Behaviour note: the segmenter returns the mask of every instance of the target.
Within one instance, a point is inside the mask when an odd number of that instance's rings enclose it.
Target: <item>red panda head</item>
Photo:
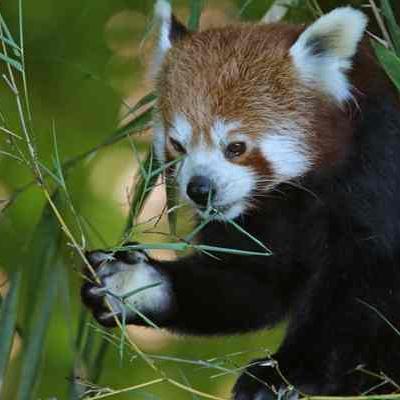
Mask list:
[[[201,211],[209,202],[223,217],[235,218],[252,206],[256,197],[283,182],[295,180],[322,168],[336,163],[344,157],[351,132],[351,124],[342,106],[353,97],[347,74],[366,26],[366,18],[363,13],[349,7],[337,9],[319,19],[307,28],[285,24],[238,25],[196,33],[190,32],[172,15],[169,3],[165,0],[159,0],[156,5],[156,13],[161,23],[159,43],[155,59],[158,99],[155,127],[155,149],[159,160],[167,161],[183,156],[175,171],[182,198],[192,203]]]

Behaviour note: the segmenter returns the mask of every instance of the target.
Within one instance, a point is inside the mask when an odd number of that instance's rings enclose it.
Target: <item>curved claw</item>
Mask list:
[[[93,251],[86,251],[85,254],[86,258],[90,265],[94,267],[94,268],[98,268],[100,265],[104,263],[112,260],[113,256],[111,252],[107,252],[99,250],[95,250]]]

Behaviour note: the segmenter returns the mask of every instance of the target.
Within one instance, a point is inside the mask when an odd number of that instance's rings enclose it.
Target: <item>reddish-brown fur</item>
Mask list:
[[[195,144],[202,135],[204,143],[212,145],[210,134],[212,125],[217,117],[229,121],[241,122],[240,131],[255,140],[259,137],[286,127],[299,128],[303,133],[302,139],[310,149],[313,166],[320,167],[334,163],[343,157],[352,131],[348,116],[356,112],[356,102],[362,98],[363,88],[371,84],[373,73],[364,78],[356,73],[354,97],[356,101],[340,106],[326,95],[304,84],[294,66],[289,51],[304,27],[278,23],[266,25],[262,24],[254,25],[241,24],[191,34],[176,43],[166,56],[158,78],[159,106],[161,114],[167,125],[172,123],[173,116],[177,113],[183,114],[193,127],[193,140]],[[260,153],[248,152],[242,157],[233,161],[246,165],[250,165],[264,176],[271,172],[267,162]],[[365,47],[355,62],[357,70],[372,71],[371,64],[377,64],[369,55]],[[173,156],[172,150],[167,146],[167,156]],[[361,64],[369,62],[369,68],[362,68]]]

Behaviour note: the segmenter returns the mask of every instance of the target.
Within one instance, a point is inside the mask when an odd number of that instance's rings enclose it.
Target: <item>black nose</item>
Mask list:
[[[198,205],[203,206],[207,206],[209,199],[211,199],[214,194],[214,187],[212,181],[208,178],[204,176],[194,176],[189,182],[187,189],[187,194],[191,200],[192,200]]]

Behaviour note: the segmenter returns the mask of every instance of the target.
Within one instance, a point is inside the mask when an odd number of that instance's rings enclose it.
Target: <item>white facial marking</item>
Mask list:
[[[283,181],[304,175],[312,167],[312,161],[309,152],[301,139],[292,135],[275,133],[277,134],[268,134],[260,141],[261,151],[266,160],[271,163],[274,173],[279,181]]]
[[[290,50],[293,61],[302,79],[307,83],[317,87],[334,98],[339,102],[343,102],[351,97],[351,88],[345,72],[351,68],[351,59],[356,53],[358,44],[362,38],[367,24],[367,17],[361,12],[350,7],[341,7],[321,17],[303,32]],[[316,49],[315,46],[321,46],[321,49]]]
[[[176,114],[173,120],[173,125],[170,131],[170,135],[175,139],[181,143],[185,148],[190,144],[192,137],[192,127],[183,114]]]
[[[238,129],[240,125],[239,123],[235,122],[227,122],[222,119],[217,118],[214,122],[211,128],[211,135],[213,142],[216,146],[220,146],[222,144],[226,144],[228,140],[227,138],[230,131],[234,129]]]
[[[169,135],[186,147],[190,144],[192,136],[192,128],[190,124],[184,116],[178,113],[173,120],[172,126],[169,132]],[[166,157],[165,156],[166,134],[165,130],[159,116],[156,116],[153,122],[153,147],[157,158],[161,163],[165,162]]]
[[[172,295],[170,285],[165,276],[162,275],[143,258],[138,258],[138,262],[134,265],[121,262],[113,263],[100,268],[98,272],[100,279],[104,274],[103,283],[106,289],[115,295],[120,296],[124,296],[133,293],[131,296],[126,297],[123,303],[113,296],[107,294],[107,298],[110,303],[113,312],[118,313],[126,313],[127,316],[135,316],[135,309],[143,313],[150,312],[157,313],[167,311],[171,304]],[[147,286],[159,283],[157,286],[146,288]],[[144,290],[140,291],[141,287]]]
[[[166,158],[165,155],[165,130],[161,122],[157,120],[155,120],[153,126],[153,147],[157,158],[160,163],[164,163]]]

